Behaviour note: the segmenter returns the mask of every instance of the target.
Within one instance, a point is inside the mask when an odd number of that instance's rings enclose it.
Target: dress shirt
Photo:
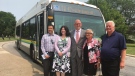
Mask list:
[[[54,44],[56,40],[57,36],[56,34],[50,35],[51,34],[47,34],[43,35],[43,36],[41,40],[41,49],[44,55],[47,55],[49,51],[50,52],[54,52],[55,50]]]
[[[81,29],[77,30],[75,30],[74,37],[76,41],[76,33],[78,30],[79,36],[80,39]]]

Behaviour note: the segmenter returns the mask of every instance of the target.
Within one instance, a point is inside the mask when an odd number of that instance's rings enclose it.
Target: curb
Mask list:
[[[8,43],[7,42],[8,42],[12,42],[10,41],[8,41],[6,42],[3,42],[4,43],[0,46],[2,47],[6,44]]]
[[[7,45],[7,42],[13,42],[11,41],[5,41],[4,43],[3,41],[0,47],[5,50],[3,47],[6,43]],[[0,41],[0,43],[1,43],[1,42]]]
[[[126,55],[126,56],[135,57],[135,55],[127,54]]]

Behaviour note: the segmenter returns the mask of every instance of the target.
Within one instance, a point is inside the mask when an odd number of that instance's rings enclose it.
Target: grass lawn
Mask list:
[[[127,45],[127,54],[130,54],[135,55],[135,43],[133,44],[129,43],[125,44]]]
[[[12,37],[11,36],[10,40],[8,40],[10,39],[5,37],[3,41],[2,37],[0,37],[0,42],[8,41],[12,41],[16,39]]]

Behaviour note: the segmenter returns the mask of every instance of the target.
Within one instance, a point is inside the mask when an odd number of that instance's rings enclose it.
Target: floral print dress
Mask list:
[[[58,39],[55,44],[56,50],[55,54],[54,52],[55,55],[54,56],[52,70],[54,72],[59,71],[57,72],[68,73],[66,72],[70,73],[71,69],[70,68],[70,57],[69,59],[68,54],[70,47],[71,41],[70,37],[65,37],[67,38],[63,39],[61,37],[59,38]],[[64,53],[62,57],[61,58],[58,54],[58,50],[59,51],[63,53]]]

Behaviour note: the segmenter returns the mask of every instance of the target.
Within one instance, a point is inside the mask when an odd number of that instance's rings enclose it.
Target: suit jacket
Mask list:
[[[80,37],[78,43],[76,43],[76,41],[74,37],[75,30],[71,31],[71,58],[75,58],[75,57],[77,54],[79,58],[82,58],[83,46],[84,42],[86,39],[85,34],[85,30],[81,29]]]

